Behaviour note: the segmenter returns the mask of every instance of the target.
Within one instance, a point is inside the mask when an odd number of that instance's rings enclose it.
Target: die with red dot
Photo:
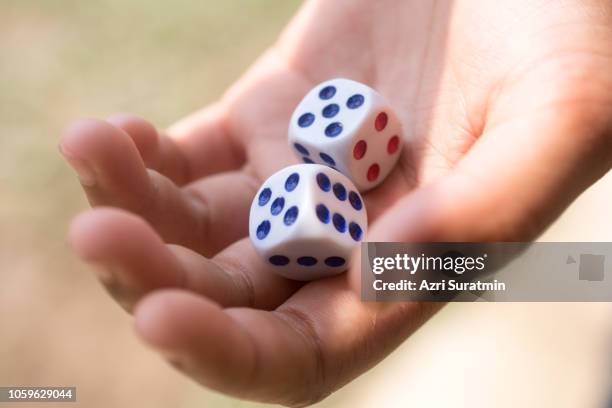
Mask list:
[[[338,170],[350,178],[361,192],[369,190],[382,182],[395,166],[402,150],[403,137],[401,123],[385,98],[368,86],[352,80],[341,78],[336,78],[317,85],[300,102],[292,115],[289,127],[289,145],[303,162],[324,164]]]
[[[365,206],[356,187],[346,176],[327,166],[316,164],[299,164],[284,168],[268,178],[259,189],[251,205],[249,221],[249,235],[255,249],[274,272],[293,280],[310,280],[339,274],[349,267],[351,252],[358,246],[365,236],[367,228],[367,218]]]

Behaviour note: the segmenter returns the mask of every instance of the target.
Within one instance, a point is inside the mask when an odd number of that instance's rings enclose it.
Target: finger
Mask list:
[[[83,187],[92,206],[116,206],[133,212],[142,216],[150,222],[168,242],[182,244],[193,248],[200,239],[190,232],[203,216],[202,206],[190,196],[185,194],[168,179],[153,171],[148,171],[132,139],[122,130],[104,121],[90,119],[76,122],[66,130],[61,143],[61,151],[78,173],[82,174],[85,167],[86,181]]]
[[[245,148],[240,138],[231,132],[225,107],[221,104],[215,104],[192,114],[173,125],[167,131],[168,136],[173,140],[184,156],[189,166],[189,172],[192,180],[220,172],[235,170],[245,164],[246,158]]]
[[[246,381],[244,373],[251,371],[256,364],[257,355],[252,342],[245,331],[223,311],[220,306],[202,297],[176,290],[164,290],[155,292],[142,300],[136,307],[134,311],[136,330],[145,341],[162,353],[173,365],[195,377],[197,372],[198,379],[206,378],[205,385],[221,391],[232,390],[234,394],[239,393],[242,386]],[[233,378],[226,378],[230,374],[238,374]]]
[[[202,231],[197,236],[206,246],[207,250],[205,254],[215,254],[227,245],[247,236],[248,232],[248,220],[251,203],[259,186],[259,181],[245,171],[236,171],[212,175],[184,187],[184,193],[199,203],[203,213],[199,227],[195,225],[190,228],[198,228]]]
[[[279,305],[300,286],[295,283],[270,272],[261,261],[257,261],[256,255],[246,241],[232,250],[241,254],[240,260],[233,259],[231,254],[219,257],[219,260],[211,260],[183,247],[167,245],[143,219],[125,211],[111,208],[101,208],[84,212],[72,222],[69,237],[72,248],[85,261],[96,266],[99,278],[114,298],[128,311],[142,297],[153,290],[163,288],[181,288],[201,294],[225,307],[232,306],[245,306],[270,309]]]
[[[302,406],[318,401],[380,360],[434,312],[415,303],[376,315],[362,304],[341,278],[334,278],[326,283],[322,281],[306,286],[284,306],[273,312],[236,308],[223,310],[218,306],[202,298],[178,291],[159,291],[145,298],[137,307],[135,312],[136,328],[144,340],[159,350],[177,367],[207,386],[239,397],[294,406]]]
[[[107,121],[118,128],[122,130],[131,137],[143,160],[147,168],[153,169],[169,178],[177,184],[182,185],[194,179],[190,173],[190,167],[186,157],[176,144],[171,138],[159,134],[155,127],[147,121],[134,115],[123,113],[118,113],[109,117]]]
[[[175,366],[207,387],[242,398],[293,405],[301,395],[311,392],[318,384],[311,383],[317,362],[303,338],[284,321],[270,312],[247,309],[224,309],[206,299],[185,292],[169,290],[154,292],[137,305],[134,313],[136,330],[147,343],[159,351]]]
[[[135,145],[124,132],[104,121],[92,119],[83,119],[73,123],[65,130],[60,143],[60,151],[77,173],[85,187],[95,187],[100,184],[109,184],[123,194],[122,190],[133,191],[137,194],[145,191],[148,186],[147,174],[141,157]],[[116,179],[122,181],[117,185],[111,182]]]
[[[94,206],[114,206],[126,209],[140,215],[150,222],[166,242],[182,245],[207,255],[213,254],[231,242],[246,235],[248,208],[257,184],[245,173],[238,172],[213,176],[201,184],[199,189],[188,188],[184,190],[179,188],[169,179],[152,170],[147,171],[134,142],[121,130],[103,121],[85,120],[76,123],[66,131],[61,144],[61,151],[79,175],[90,203]],[[232,184],[237,188],[226,188]]]

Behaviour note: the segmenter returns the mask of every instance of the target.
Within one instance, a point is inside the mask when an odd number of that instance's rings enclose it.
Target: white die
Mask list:
[[[367,217],[362,198],[354,185],[346,176],[326,166],[315,164],[299,164],[284,168],[271,176],[261,186],[254,199],[250,209],[249,230],[250,238],[256,250],[270,266],[273,271],[288,278],[298,280],[310,280],[338,274],[346,270],[349,266],[351,252],[359,245],[367,231]]]
[[[307,163],[318,163],[330,166],[338,170],[350,178],[361,192],[369,190],[383,181],[391,171],[399,158],[403,143],[403,139],[401,123],[385,98],[368,86],[349,79],[338,78],[326,81],[314,87],[301,101],[292,115],[289,127],[289,144],[301,160]]]

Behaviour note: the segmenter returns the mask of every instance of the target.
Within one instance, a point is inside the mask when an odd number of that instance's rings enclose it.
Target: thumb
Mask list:
[[[382,215],[371,227],[368,236],[368,241],[419,242],[461,242],[524,241],[534,239],[585,189],[608,171],[612,165],[612,119],[604,108],[595,106],[589,109],[565,111],[558,108],[547,108],[497,126],[483,135],[450,173],[404,197]],[[350,278],[354,289],[359,289],[360,272],[353,269]]]

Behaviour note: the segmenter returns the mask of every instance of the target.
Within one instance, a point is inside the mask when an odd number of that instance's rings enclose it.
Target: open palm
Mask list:
[[[330,2],[308,1],[275,45],[217,103],[185,119],[163,134],[143,120],[123,113],[105,121],[81,120],[67,129],[61,144],[62,153],[77,172],[91,204],[96,208],[78,216],[71,227],[71,242],[78,255],[98,267],[99,277],[123,307],[134,312],[138,333],[177,367],[206,386],[240,397],[299,406],[321,399],[378,362],[438,309],[436,304],[408,303],[380,306],[363,304],[354,290],[358,283],[358,268],[345,275],[303,284],[278,277],[255,253],[247,237],[249,205],[260,183],[277,170],[296,161],[286,142],[289,115],[304,94],[316,83],[334,77],[347,77],[368,84],[388,98],[404,123],[406,144],[398,166],[382,185],[364,196],[370,222],[369,241],[528,240],[540,233],[576,196],[610,168],[612,161],[612,74],[612,4],[606,1],[507,1],[469,0],[452,2],[347,0]]]

